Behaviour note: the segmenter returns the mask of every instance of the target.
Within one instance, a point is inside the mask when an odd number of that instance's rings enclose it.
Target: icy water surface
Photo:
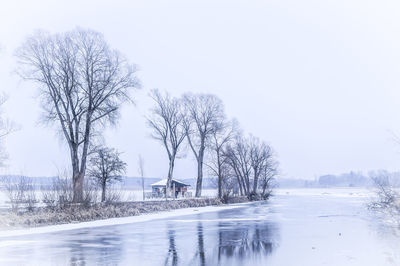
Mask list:
[[[276,196],[269,203],[256,203],[235,209],[183,216],[146,222],[58,232],[45,234],[29,235],[10,238],[0,238],[0,265],[289,265],[400,265],[400,242],[394,230],[384,227],[366,210],[365,205],[369,199],[368,194],[358,190],[282,190],[278,191]]]

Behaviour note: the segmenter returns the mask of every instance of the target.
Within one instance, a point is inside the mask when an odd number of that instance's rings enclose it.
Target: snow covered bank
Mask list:
[[[134,216],[147,213],[194,207],[201,207],[217,205],[223,204],[218,198],[195,198],[193,199],[155,201],[129,202],[100,203],[89,205],[78,205],[72,204],[54,207],[38,207],[31,210],[18,210],[18,212],[11,210],[0,212],[0,229],[8,229],[26,227],[34,227],[61,224],[73,223],[90,221],[113,218]]]
[[[251,203],[250,201],[245,203],[241,203],[229,205],[212,206],[177,209],[171,211],[167,211],[154,213],[145,214],[136,216],[117,218],[112,218],[108,219],[84,222],[68,224],[53,225],[47,226],[23,229],[9,230],[0,231],[0,238],[7,237],[13,237],[25,235],[34,234],[50,233],[54,232],[78,229],[87,228],[107,226],[128,224],[149,221],[159,219],[165,219],[180,216],[201,213],[212,212],[231,209],[239,208]]]

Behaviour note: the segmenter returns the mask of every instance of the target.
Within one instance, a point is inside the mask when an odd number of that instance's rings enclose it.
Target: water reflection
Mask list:
[[[174,266],[178,265],[178,255],[175,243],[175,230],[170,229],[168,231],[169,247],[168,252],[164,265],[172,265]]]
[[[262,217],[267,211],[264,205],[255,205],[237,209],[178,217],[175,219],[155,220],[148,223],[141,223],[74,230],[40,235],[22,236],[17,239],[22,245],[3,246],[0,250],[0,265],[24,265],[30,263],[36,265],[167,265],[175,266],[180,265],[260,265],[275,248],[277,244],[277,227],[268,220]]]
[[[279,228],[276,224],[265,218],[266,206],[260,205],[249,210],[243,209],[219,212],[214,214],[200,215],[197,216],[197,222],[191,224],[194,226],[197,237],[194,244],[195,250],[192,258],[188,264],[183,265],[234,265],[241,265],[264,262],[278,245]],[[190,236],[185,235],[184,237],[190,240]],[[185,229],[190,232],[189,228]]]
[[[70,265],[74,265],[72,266],[79,265],[85,265],[86,263],[85,255],[83,249],[76,245],[72,245],[70,251],[71,255],[70,260]]]
[[[206,260],[205,257],[204,244],[203,227],[202,223],[200,221],[197,225],[198,246],[198,251],[197,253],[199,257],[200,261],[200,265],[203,266],[207,264],[205,264]]]
[[[25,235],[13,237],[0,237],[0,265],[169,265],[227,265],[232,266],[241,265],[311,265],[342,265],[365,265],[400,265],[400,257],[398,249],[399,237],[390,230],[382,233],[376,228],[374,220],[370,221],[361,200],[345,197],[323,196],[314,196],[314,190],[311,196],[275,196],[273,206],[268,203],[250,204],[242,208],[164,219],[128,224],[33,235]],[[327,223],[326,214],[330,217]]]
[[[259,221],[251,223],[237,222],[239,223],[231,222],[220,222],[218,226],[219,230],[218,235],[218,262],[224,257],[238,259],[242,260],[251,257],[266,257],[271,254],[274,248],[277,247],[278,229],[276,225],[266,221]]]
[[[118,230],[114,230],[103,232],[90,232],[94,235],[89,235],[87,230],[70,235],[66,235],[67,231],[65,234],[67,239],[65,243],[61,243],[58,248],[61,249],[68,248],[70,253],[70,265],[85,265],[91,262],[95,261],[96,264],[116,265],[120,261],[124,251],[123,244],[123,238],[121,234]]]

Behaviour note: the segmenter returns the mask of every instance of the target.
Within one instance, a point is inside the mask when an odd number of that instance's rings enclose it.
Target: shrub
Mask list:
[[[6,190],[6,193],[10,201],[11,206],[14,211],[19,210],[21,206],[25,206],[31,212],[35,207],[38,201],[37,202],[34,184],[32,178],[27,177],[23,176],[19,176],[15,181],[12,178],[8,177],[3,178],[3,182]]]
[[[51,209],[58,208],[62,209],[71,206],[73,203],[73,183],[71,178],[67,178],[57,177],[52,183],[49,187],[41,186],[42,195],[43,199],[42,200],[45,205]],[[97,200],[97,192],[96,187],[90,179],[86,179],[84,184],[83,199],[81,205],[87,207],[96,202]]]

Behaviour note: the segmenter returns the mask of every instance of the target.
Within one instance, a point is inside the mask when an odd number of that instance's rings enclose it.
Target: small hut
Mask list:
[[[188,195],[188,188],[190,185],[184,183],[178,180],[174,179],[172,179],[171,186],[172,195],[176,198],[181,197],[187,197]],[[152,190],[152,197],[155,198],[160,198],[165,197],[165,195],[167,179],[163,179],[155,183],[151,184]]]

